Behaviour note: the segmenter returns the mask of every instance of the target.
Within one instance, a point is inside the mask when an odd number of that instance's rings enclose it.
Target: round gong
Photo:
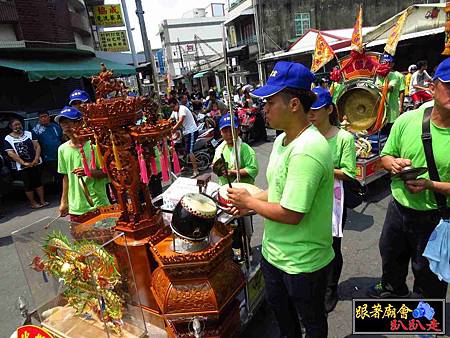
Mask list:
[[[180,237],[192,241],[201,241],[207,238],[216,220],[217,207],[213,199],[201,194],[195,193],[189,193],[184,195],[174,209],[172,218],[171,227],[173,232]]]
[[[348,89],[338,98],[337,105],[338,112],[341,118],[346,114],[349,124],[349,128],[354,131],[360,131],[369,129],[375,122],[377,118],[378,107],[380,102],[381,96],[379,91],[375,87],[361,86],[356,86]]]

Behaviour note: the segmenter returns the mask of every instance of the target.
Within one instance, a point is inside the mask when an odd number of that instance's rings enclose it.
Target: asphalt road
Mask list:
[[[338,338],[350,336],[352,331],[351,308],[353,298],[364,298],[366,290],[378,280],[381,272],[381,261],[378,249],[378,243],[389,199],[389,179],[383,177],[369,186],[369,192],[366,202],[355,210],[350,210],[342,244],[342,250],[344,258],[344,264],[339,287],[339,296],[340,300],[336,308],[328,317],[329,329],[329,337]],[[0,297],[1,301],[0,314],[0,337],[8,337],[20,323],[21,319],[15,305],[19,295],[31,300],[21,266],[10,233],[45,217],[54,217],[57,213],[59,196],[55,194],[49,194],[48,198],[52,203],[48,208],[36,210],[31,210],[21,192],[7,197],[5,202],[6,216],[0,219],[0,269],[2,276],[0,280]],[[278,330],[274,322],[273,316],[269,310],[263,307],[256,313],[242,335],[243,338],[273,338],[278,337]],[[260,169],[260,173],[256,181],[257,185],[263,188],[267,187],[265,176],[265,170],[272,145],[271,141],[253,146],[257,153]],[[257,253],[260,248],[263,230],[262,221],[259,217],[255,217],[254,224],[255,232],[252,238],[253,251]],[[450,307],[447,302],[447,337],[449,334],[450,320]],[[410,273],[407,284],[412,285],[413,277]],[[450,299],[448,292],[446,299]]]

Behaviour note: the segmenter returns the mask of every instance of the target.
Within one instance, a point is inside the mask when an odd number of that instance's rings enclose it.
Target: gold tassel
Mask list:
[[[121,171],[122,167],[117,149],[116,147],[115,140],[114,136],[111,130],[110,131],[110,139],[112,144],[112,148],[115,161],[116,168]]]
[[[96,133],[94,133],[94,135],[96,146],[96,151],[98,159],[98,160],[100,167],[104,173],[106,173],[106,169],[103,158],[100,147],[98,137]]]

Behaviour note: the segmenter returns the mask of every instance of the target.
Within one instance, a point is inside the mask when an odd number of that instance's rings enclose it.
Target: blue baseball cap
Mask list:
[[[380,63],[390,63],[394,62],[394,57],[389,54],[385,53],[381,56],[380,61]]]
[[[447,58],[439,64],[434,75],[433,80],[434,81],[438,80],[445,83],[450,82],[450,58]]]
[[[76,89],[70,94],[69,99],[69,105],[71,105],[73,101],[77,101],[86,102],[90,100],[89,96],[85,91],[78,89]]]
[[[219,129],[221,130],[226,127],[231,127],[231,117],[229,113],[228,113],[222,117],[219,122]],[[234,126],[235,128],[239,126],[238,118],[234,114]]]
[[[316,101],[312,104],[311,109],[316,110],[320,109],[323,107],[328,106],[333,103],[332,102],[332,97],[330,93],[326,88],[320,87],[316,87],[311,90],[316,94],[317,98]]]
[[[315,78],[314,74],[307,68],[303,65],[299,63],[280,61],[275,64],[275,65],[267,81],[267,84],[255,90],[250,95],[263,98],[269,97],[276,94],[286,88],[311,90],[311,85]]]
[[[82,119],[82,113],[77,109],[73,107],[67,106],[65,106],[61,111],[55,118],[55,122],[59,124],[61,118],[65,118],[76,121]]]

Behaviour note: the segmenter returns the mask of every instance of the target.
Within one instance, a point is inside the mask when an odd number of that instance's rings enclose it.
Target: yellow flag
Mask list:
[[[362,6],[360,6],[358,16],[357,16],[353,32],[352,34],[351,45],[352,50],[356,50],[360,52],[362,52],[363,48],[362,33],[362,18],[363,20],[362,14],[363,16]]]
[[[446,14],[445,33],[445,46],[444,51],[440,54],[449,56],[450,54],[450,2],[447,2],[444,11]]]
[[[405,10],[402,15],[401,15],[389,34],[387,42],[384,49],[387,53],[393,56],[394,56],[396,51],[397,45],[403,29],[406,19],[408,15],[407,11]]]
[[[321,34],[320,35],[320,31],[317,35],[315,49],[313,56],[311,68],[311,72],[317,72],[321,68],[327,63],[334,58],[334,52],[332,48],[328,44]]]

